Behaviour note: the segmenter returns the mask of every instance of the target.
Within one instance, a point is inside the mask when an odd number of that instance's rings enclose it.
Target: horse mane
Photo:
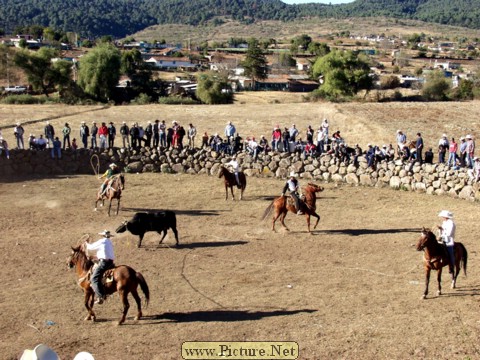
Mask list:
[[[72,259],[74,259],[79,263],[82,270],[87,271],[92,267],[93,263],[93,261],[88,258],[85,252],[80,245],[76,247],[75,248],[71,247],[74,253],[72,257]]]

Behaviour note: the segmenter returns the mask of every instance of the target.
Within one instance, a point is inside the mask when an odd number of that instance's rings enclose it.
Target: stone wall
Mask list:
[[[337,162],[334,158],[328,155],[318,158],[304,157],[297,154],[260,154],[256,162],[250,155],[243,153],[237,155],[242,169],[247,176],[286,178],[293,170],[301,179],[380,187],[389,187],[402,190],[423,192],[429,194],[446,195],[475,201],[479,197],[480,184],[470,182],[466,169],[453,170],[442,164],[427,164],[411,166],[399,160],[392,162],[382,162],[375,170],[368,168],[365,160],[360,158],[358,167]],[[67,150],[62,153],[62,159],[52,159],[50,151],[14,150],[10,151],[10,159],[6,159],[5,154],[0,155],[0,177],[12,179],[16,177],[33,176],[45,177],[62,175],[93,174],[92,164],[97,166],[97,158],[92,156],[97,155],[100,162],[100,172],[105,171],[111,162],[115,162],[126,172],[136,173],[151,172],[201,174],[217,175],[220,164],[230,161],[230,156],[218,153],[209,149],[192,149],[160,151],[148,148],[133,150],[115,148],[101,152],[82,149],[75,151]]]

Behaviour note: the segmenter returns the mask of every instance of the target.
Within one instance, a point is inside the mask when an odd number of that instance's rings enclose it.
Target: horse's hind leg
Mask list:
[[[123,313],[121,318],[117,325],[119,325],[123,324],[125,322],[126,316],[128,312],[129,307],[130,307],[128,299],[128,291],[127,293],[126,291],[122,289],[118,291],[123,304]]]
[[[314,226],[314,228],[315,230],[320,220],[320,216],[316,213],[314,213],[311,215],[317,218],[316,222]]]
[[[442,269],[441,267],[438,271],[437,276],[438,288],[437,295],[441,295],[442,294],[441,291],[442,290],[441,285],[441,281]]]
[[[235,200],[233,186],[231,186],[230,189],[232,197],[232,201],[234,201]]]
[[[283,227],[288,231],[289,231],[289,229],[286,225],[284,221],[288,211],[286,210],[281,213],[280,220]]]
[[[137,316],[133,319],[136,320],[140,320],[142,317],[143,316],[141,308],[141,300],[138,294],[137,289],[131,291],[131,293],[134,298],[137,305],[137,311],[138,309]]]

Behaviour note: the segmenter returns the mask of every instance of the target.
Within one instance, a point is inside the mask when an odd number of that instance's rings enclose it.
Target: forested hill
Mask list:
[[[208,22],[221,23],[222,19],[231,18],[249,23],[258,20],[276,20],[287,21],[305,17],[334,17],[338,18],[351,17],[384,16],[388,17],[416,19],[431,22],[475,28],[480,28],[480,9],[478,0],[357,0],[353,3],[340,5],[312,4],[288,5],[279,0],[108,0],[0,0],[0,28],[11,33],[19,26],[36,25],[48,26],[54,29],[76,32],[84,36],[97,37],[103,35],[112,35],[118,37],[123,37],[155,24],[179,23],[197,25]]]

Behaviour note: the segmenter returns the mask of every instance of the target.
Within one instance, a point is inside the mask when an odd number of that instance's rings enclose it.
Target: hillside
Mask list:
[[[95,37],[106,35],[121,37],[137,32],[149,26],[165,24],[206,25],[219,26],[227,20],[234,20],[249,24],[264,20],[274,20],[286,22],[309,18],[333,18],[340,19],[379,16],[401,19],[413,19],[472,28],[480,29],[480,11],[475,0],[457,0],[453,2],[448,0],[357,0],[353,3],[338,5],[314,4],[288,5],[279,0],[199,0],[195,1],[177,0],[138,0],[134,3],[127,0],[48,0],[26,0],[22,1],[0,0],[0,25],[7,33],[11,33],[18,27],[36,24],[66,31],[74,31],[84,36]]]

